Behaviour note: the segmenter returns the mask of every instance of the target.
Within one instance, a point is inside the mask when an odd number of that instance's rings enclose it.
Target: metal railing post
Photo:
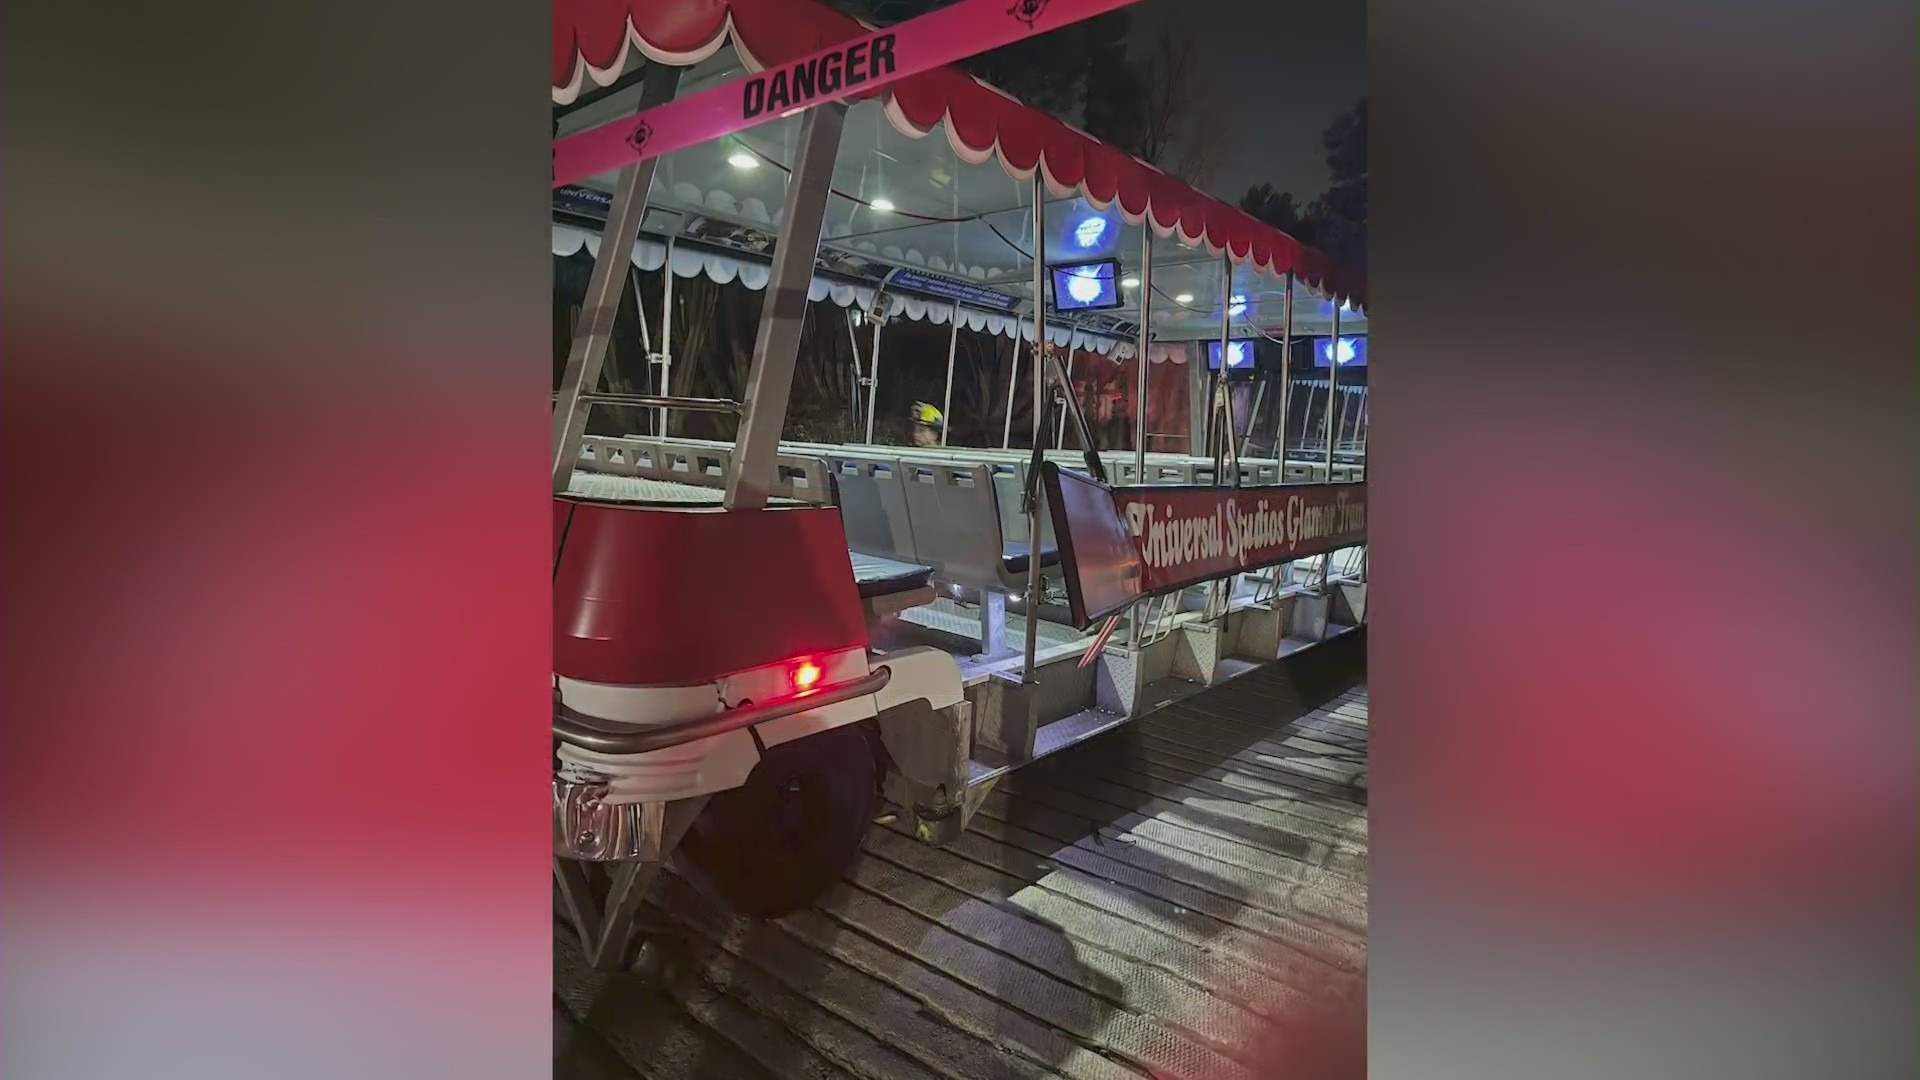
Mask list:
[[[597,391],[632,255],[658,159],[651,158],[623,167],[616,176],[608,217],[569,351],[553,413],[551,468],[552,491],[564,492],[570,484],[580,444],[587,425],[590,406],[581,396]],[[646,72],[638,111],[644,111],[673,98],[681,69],[656,64]]]
[[[1229,380],[1231,358],[1230,349],[1230,316],[1232,287],[1232,264],[1230,255],[1222,254],[1223,279],[1220,300],[1220,365],[1214,379],[1214,399],[1210,405],[1208,421],[1209,437],[1208,449],[1215,465],[1215,483],[1219,482],[1223,462],[1232,450],[1236,434],[1233,429],[1230,404],[1231,388]],[[1223,420],[1227,425],[1224,431],[1215,430]]]
[[[1036,167],[1032,182],[1033,274],[1033,312],[1035,335],[1034,346],[1032,447],[1042,447],[1045,393],[1044,347],[1045,337],[1044,319],[1045,309],[1044,273],[1045,269],[1044,206],[1045,190],[1042,164]],[[1041,536],[1038,476],[1028,478],[1028,485],[1035,495],[1028,502],[1029,530],[1026,602],[1026,627],[1022,683],[1033,683],[1037,648],[1037,630],[1042,584]]]
[[[1021,340],[1017,322],[1014,329],[1012,352],[1012,368],[1009,379],[1009,386],[1005,418],[1003,426],[1003,449],[1010,448],[1010,437],[1013,407],[1017,391]]]
[[[873,325],[868,367],[869,379],[864,432],[866,444],[873,444],[878,385],[878,369],[883,321],[879,311],[886,305],[885,293],[876,293],[874,309],[868,316]]]
[[[665,243],[663,267],[663,295],[662,334],[660,358],[660,396],[672,396],[671,375],[673,359],[672,331],[673,327],[673,305],[675,291],[673,265],[674,237],[669,236]],[[663,408],[658,411],[657,424],[660,437],[668,437],[670,419],[668,411]]]
[[[1326,479],[1329,483],[1333,481],[1335,420],[1338,402],[1338,384],[1337,371],[1339,364],[1338,352],[1340,321],[1340,303],[1336,296],[1333,301],[1332,325],[1328,351],[1329,359],[1329,396],[1325,422],[1326,432]]]
[[[785,419],[834,164],[847,111],[844,105],[832,103],[810,107],[802,117],[798,145],[785,199],[782,220],[784,234],[775,249],[772,270],[756,338],[734,453],[731,457],[723,505],[726,510],[759,509],[766,505]]]
[[[1152,221],[1142,218],[1142,261],[1140,273],[1140,322],[1136,359],[1137,363],[1135,437],[1136,484],[1144,482],[1149,388],[1150,317],[1152,286]]]
[[[952,323],[947,360],[945,386],[942,405],[940,437],[940,446],[945,447],[948,443],[949,415],[950,411],[957,341],[960,319],[959,307],[955,303],[952,313]]]
[[[1277,457],[1280,464],[1279,482],[1284,483],[1287,459],[1287,428],[1290,422],[1291,357],[1293,337],[1294,273],[1290,268],[1286,274],[1284,289],[1283,357],[1279,398],[1279,419],[1277,435]]]

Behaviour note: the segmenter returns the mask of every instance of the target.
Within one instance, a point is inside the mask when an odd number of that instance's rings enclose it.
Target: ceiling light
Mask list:
[[[756,168],[759,163],[758,159],[750,153],[743,151],[738,151],[727,157],[727,163],[735,168],[744,170]]]
[[[1176,303],[1185,304],[1191,303],[1194,299],[1192,293],[1181,293],[1176,295],[1174,299]]]
[[[1134,275],[1128,275],[1122,278],[1121,283],[1123,287],[1133,288],[1139,286],[1139,278]]]
[[[881,212],[892,212],[895,208],[892,201],[883,196],[871,200],[870,205],[872,209]]]

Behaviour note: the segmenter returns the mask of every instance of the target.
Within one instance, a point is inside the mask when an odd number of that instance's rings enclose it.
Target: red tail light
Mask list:
[[[791,677],[795,690],[802,692],[812,689],[822,677],[822,669],[816,664],[810,661],[802,661],[792,670]]]

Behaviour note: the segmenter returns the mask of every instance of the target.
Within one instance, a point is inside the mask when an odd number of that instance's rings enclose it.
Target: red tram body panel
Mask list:
[[[729,674],[798,656],[867,646],[867,630],[837,508],[808,506],[729,512],[591,502],[556,498],[553,597],[554,672],[572,679],[633,686],[687,686],[713,682]]]

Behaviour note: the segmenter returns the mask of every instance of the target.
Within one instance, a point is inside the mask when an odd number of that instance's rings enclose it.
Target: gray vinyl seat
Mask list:
[[[858,593],[865,600],[917,590],[924,587],[932,580],[933,568],[923,565],[850,551],[849,557]]]

